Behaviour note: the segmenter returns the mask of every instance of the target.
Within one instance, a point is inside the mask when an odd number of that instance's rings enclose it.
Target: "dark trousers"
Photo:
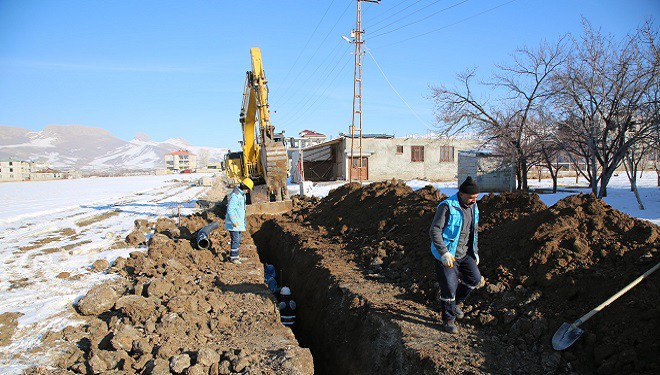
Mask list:
[[[230,260],[238,259],[239,257],[239,247],[241,242],[242,236],[242,232],[240,231],[230,231],[231,244],[230,249]]]
[[[455,320],[455,309],[456,305],[462,303],[470,293],[479,283],[481,279],[481,275],[474,259],[469,255],[455,261],[452,268],[445,267],[441,262],[435,259],[436,273],[437,278],[440,285],[441,297],[442,318],[444,322]],[[461,282],[459,285],[459,272],[461,275]]]

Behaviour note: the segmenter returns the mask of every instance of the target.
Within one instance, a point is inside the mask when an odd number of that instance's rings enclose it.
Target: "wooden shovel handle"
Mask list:
[[[601,310],[617,299],[655,271],[660,267],[660,262],[652,268],[636,279],[614,295],[586,314],[579,319],[573,324],[576,326],[578,326],[586,321]]]

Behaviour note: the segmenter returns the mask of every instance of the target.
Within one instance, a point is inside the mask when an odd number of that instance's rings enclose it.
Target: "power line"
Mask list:
[[[335,46],[326,57],[321,64],[317,64],[315,70],[308,76],[314,77],[316,73],[320,68],[324,66],[330,61],[334,61],[341,56],[341,51],[338,56],[334,56],[335,52],[340,46],[344,44],[344,41],[340,39]],[[281,96],[282,100],[280,105],[284,105],[291,101],[295,95],[295,92],[292,92],[285,90]],[[293,86],[290,85],[289,88]]]
[[[299,119],[312,109],[316,104],[323,96],[325,93],[332,85],[341,74],[346,68],[351,60],[347,59],[343,66],[339,69],[335,75],[331,80],[325,87],[318,95],[314,95],[315,97],[314,101],[305,108],[305,109],[298,112],[296,117],[292,118],[287,125],[295,124]],[[309,101],[314,96],[310,96],[307,101]]]
[[[394,24],[423,10],[429,7],[438,3],[444,0],[436,0],[436,1],[412,12],[390,23],[375,30],[372,30],[373,34],[388,27]]]
[[[380,36],[385,35],[390,33],[401,29],[412,25],[423,21],[440,13],[458,6],[465,3],[470,0],[464,0],[460,2],[440,10],[429,15],[418,20],[399,27],[395,29],[388,31],[372,36],[372,39]],[[378,30],[382,30],[382,27],[381,29]]]
[[[391,18],[422,1],[424,0],[419,0],[409,5],[403,9],[383,19],[382,20],[369,25],[371,27],[372,27],[381,23]],[[381,17],[386,13],[391,10],[396,9],[397,6],[402,5],[406,2],[402,2],[389,9],[389,10],[383,13],[381,13]],[[374,18],[378,20],[379,17]]]
[[[306,96],[299,100],[298,100],[297,104],[292,107],[297,109],[295,110],[298,112],[304,111],[305,106],[311,101],[313,97],[320,89],[328,78],[334,71],[340,63],[347,50],[350,46],[345,50],[340,52],[339,59],[335,63],[331,70],[329,70],[324,76],[317,75],[314,84],[310,85],[311,89],[309,91]],[[289,120],[292,116],[296,116],[294,114],[282,117],[282,120]],[[280,106],[281,109],[284,106]]]
[[[486,10],[465,18],[461,20],[451,24],[417,35],[389,44],[375,47],[371,49],[373,50],[383,48],[395,45],[420,37],[440,31],[459,24],[464,22],[468,20],[479,16],[492,11],[509,4],[514,2],[518,0],[511,0],[507,2]]]
[[[303,67],[299,69],[297,75],[290,81],[290,85],[285,88],[283,95],[286,95],[293,85],[298,79],[301,75],[304,70],[310,63],[325,41],[335,28],[341,19],[342,19],[352,3],[352,0],[351,0],[346,7],[342,13],[331,28],[323,39],[318,45],[316,49],[307,61]]]
[[[307,47],[321,24],[322,24],[325,17],[332,6],[335,0],[332,0],[328,7],[325,11],[321,19],[317,24],[313,32],[311,33],[304,46],[300,51],[294,62],[290,67],[285,76],[282,82],[286,82],[292,70],[296,65],[302,55],[302,54]]]
[[[420,122],[421,123],[426,126],[429,126],[414,110],[400,94],[392,84],[383,70],[378,63],[373,55],[369,49],[367,49],[367,52],[372,59],[390,87],[397,95],[413,114]]]

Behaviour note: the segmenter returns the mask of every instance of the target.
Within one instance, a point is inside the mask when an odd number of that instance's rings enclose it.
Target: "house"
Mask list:
[[[45,167],[47,168],[33,170],[30,174],[30,180],[35,181],[48,180],[61,179],[66,178],[66,174],[64,174],[60,171],[49,167]]]
[[[184,171],[196,171],[197,167],[197,155],[190,152],[190,151],[181,149],[164,155],[165,159],[166,170],[172,173],[180,173]]]
[[[514,164],[504,156],[497,153],[491,150],[484,150],[472,149],[458,152],[458,180],[459,186],[469,175],[475,180],[481,191],[486,192],[510,192],[516,189],[516,169]]]
[[[23,181],[29,179],[32,166],[30,162],[26,161],[22,161],[11,159],[0,161],[0,181]]]
[[[81,177],[80,172],[73,170],[66,172],[64,172],[54,169],[50,163],[41,161],[32,162],[30,161],[22,161],[11,159],[10,160],[0,161],[0,181],[35,181],[73,178],[77,178]]]
[[[382,134],[363,134],[360,150],[359,140],[342,135],[338,138],[313,146],[304,149],[304,173],[305,179],[313,181],[344,180],[358,180],[362,172],[362,180],[375,181],[394,178],[401,179],[411,179],[415,178],[435,180],[451,180],[457,178],[457,151],[479,147],[480,141],[476,140],[458,140],[423,138],[396,138],[390,135]],[[362,158],[362,166],[360,169],[360,154]]]
[[[304,130],[300,132],[298,137],[289,137],[286,145],[287,147],[287,154],[290,164],[289,169],[291,173],[291,182],[296,183],[304,180],[304,172],[302,166],[302,161],[305,155],[301,155],[301,150],[305,148],[320,144],[326,141],[327,137],[326,135],[310,130]]]

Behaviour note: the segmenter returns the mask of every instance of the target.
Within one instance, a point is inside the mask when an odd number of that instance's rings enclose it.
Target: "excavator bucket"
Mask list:
[[[282,143],[278,142],[267,142],[261,149],[262,163],[265,174],[266,186],[268,186],[268,195],[269,201],[280,201],[288,199],[287,181],[288,175],[287,154],[286,149]]]
[[[273,214],[281,214],[287,212],[291,210],[293,205],[291,200],[283,200],[285,201],[269,202],[254,203],[246,206],[246,215]]]

